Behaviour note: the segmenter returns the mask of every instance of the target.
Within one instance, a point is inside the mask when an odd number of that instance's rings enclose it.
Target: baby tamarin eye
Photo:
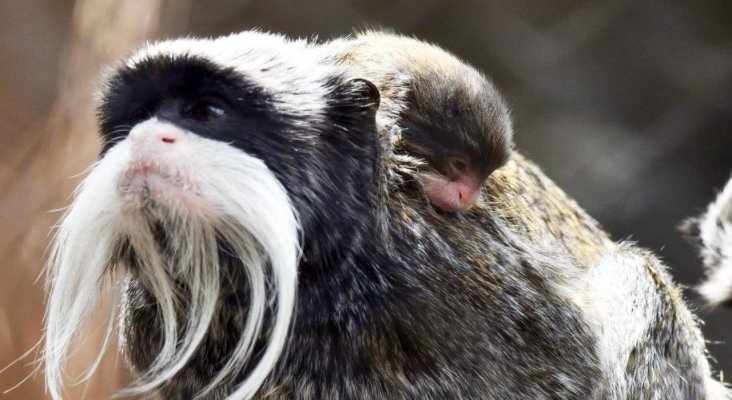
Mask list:
[[[459,157],[450,157],[448,167],[450,168],[448,176],[452,177],[456,177],[469,171],[470,165],[468,161]]]

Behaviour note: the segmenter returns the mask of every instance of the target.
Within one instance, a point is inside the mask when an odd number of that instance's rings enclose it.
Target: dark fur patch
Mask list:
[[[135,123],[155,115],[162,119],[168,119],[186,129],[194,131],[204,136],[225,140],[233,139],[242,141],[241,132],[231,137],[221,137],[219,133],[222,127],[209,124],[195,124],[190,119],[180,118],[180,114],[184,105],[202,96],[214,94],[224,100],[226,104],[235,109],[240,122],[253,129],[260,129],[272,125],[277,119],[276,109],[272,103],[272,99],[255,84],[231,69],[220,67],[202,58],[190,56],[159,56],[141,61],[133,67],[122,67],[107,84],[103,101],[98,110],[101,131],[105,144],[103,152],[126,135]]]

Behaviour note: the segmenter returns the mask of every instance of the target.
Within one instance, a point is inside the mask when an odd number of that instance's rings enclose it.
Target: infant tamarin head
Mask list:
[[[333,58],[339,63],[351,66],[377,85],[382,93],[382,112],[398,114],[396,120],[401,129],[398,135],[397,148],[426,161],[425,169],[420,176],[421,183],[429,200],[435,207],[444,211],[466,211],[478,200],[483,184],[490,173],[505,163],[511,154],[512,130],[508,109],[498,91],[484,75],[449,53],[435,46],[410,38],[379,32],[364,32],[346,43],[335,42]]]
[[[150,45],[111,72],[101,92],[100,127],[104,145],[100,160],[93,166],[59,227],[49,265],[51,291],[47,314],[45,362],[48,388],[53,398],[60,398],[63,369],[72,340],[96,303],[102,283],[115,273],[132,279],[152,297],[153,322],[161,328],[136,352],[153,353],[148,363],[131,358],[141,376],[135,391],[145,391],[162,385],[186,365],[207,333],[219,300],[221,282],[236,266],[246,276],[249,298],[241,299],[247,311],[243,330],[235,340],[229,359],[222,360],[208,388],[241,373],[245,365],[249,372],[235,389],[237,398],[250,398],[271,371],[285,343],[293,311],[300,253],[311,259],[330,255],[373,223],[367,220],[372,202],[370,188],[378,161],[379,147],[374,118],[378,103],[378,90],[368,81],[349,78],[342,68],[324,65],[311,56],[308,44],[261,33],[249,32],[213,40],[177,40]],[[256,362],[248,362],[264,328],[268,331],[263,345],[258,344]]]

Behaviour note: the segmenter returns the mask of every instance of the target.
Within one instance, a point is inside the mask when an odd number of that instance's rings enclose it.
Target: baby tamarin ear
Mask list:
[[[356,71],[377,84],[381,92],[383,113],[391,113],[400,129],[395,142],[396,149],[426,161],[418,179],[430,203],[438,209],[446,212],[465,211],[471,208],[480,197],[481,189],[489,175],[507,161],[511,152],[512,129],[508,109],[497,90],[486,77],[476,70],[440,48],[414,39],[380,32],[369,31],[359,34],[348,42],[335,43],[335,62],[352,66]]]

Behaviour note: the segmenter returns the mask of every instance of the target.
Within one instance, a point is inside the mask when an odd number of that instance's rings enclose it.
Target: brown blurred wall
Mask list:
[[[0,109],[5,117],[1,136],[0,217],[4,228],[0,236],[0,261],[5,273],[0,286],[0,366],[9,365],[30,349],[30,354],[9,367],[0,377],[0,390],[5,391],[30,376],[29,380],[5,394],[5,398],[40,399],[44,397],[42,373],[32,374],[38,363],[33,362],[39,353],[33,350],[42,333],[44,279],[41,270],[51,228],[62,212],[57,210],[67,205],[70,194],[80,179],[79,174],[97,157],[99,145],[96,135],[93,107],[93,93],[103,65],[126,55],[131,47],[160,34],[171,22],[163,14],[185,19],[186,2],[165,3],[161,0],[119,2],[114,0],[78,0],[72,1],[4,2],[0,20],[3,57],[0,66]],[[77,385],[68,389],[68,398],[106,399],[128,379],[114,350],[106,355],[98,374],[86,384]],[[88,330],[92,337],[69,362],[69,381],[81,374],[95,358],[100,345],[99,329],[109,312],[101,305],[98,314]]]

